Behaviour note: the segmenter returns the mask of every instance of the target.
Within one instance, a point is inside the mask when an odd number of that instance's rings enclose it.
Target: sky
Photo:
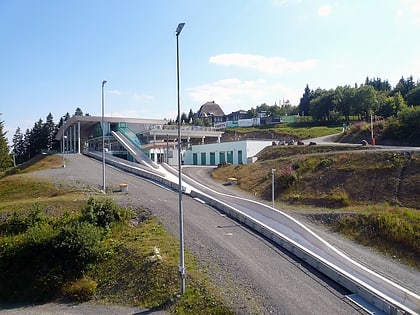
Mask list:
[[[329,89],[341,85],[362,84],[366,78],[380,78],[395,86],[400,78],[412,76],[416,82],[420,77],[420,0],[161,0],[0,0],[0,116],[10,144],[17,127],[24,132],[40,119],[45,121],[48,114],[52,114],[56,123],[68,112],[72,116],[78,106],[86,114],[101,116],[101,82],[106,79],[104,90],[105,116],[168,119],[175,119],[177,114],[176,28],[179,23],[186,23],[179,37],[180,95],[181,111],[187,113],[192,109],[195,113],[206,101],[216,101],[226,114],[242,109],[247,110],[265,103],[269,105],[280,104],[287,100],[297,106],[305,87]]]

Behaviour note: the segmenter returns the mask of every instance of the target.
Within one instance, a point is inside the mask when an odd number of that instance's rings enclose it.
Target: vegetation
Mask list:
[[[334,89],[327,90],[319,88],[314,91],[310,89],[308,85],[306,86],[302,97],[299,104],[299,113],[303,116],[311,116],[316,121],[338,121],[343,117],[345,121],[350,121],[350,116],[357,116],[359,120],[363,119],[368,120],[371,115],[384,118],[395,117],[409,106],[415,106],[420,105],[419,90],[419,82],[415,83],[412,76],[406,79],[402,77],[392,90],[387,80],[383,81],[379,78],[372,79],[366,78],[365,83],[359,86],[352,87],[348,85],[344,86],[338,86]]]
[[[237,178],[237,187],[263,199],[271,201],[272,185],[271,169],[275,169],[275,201],[296,205],[304,206],[305,211],[318,213],[321,221],[332,212],[344,214],[334,216],[334,228],[346,234],[351,233],[357,240],[370,245],[375,244],[383,250],[408,261],[420,268],[420,251],[419,246],[420,222],[418,197],[420,184],[420,154],[403,152],[380,152],[367,150],[362,146],[355,148],[348,147],[308,146],[271,146],[260,152],[258,161],[253,164],[220,167],[211,172],[214,178],[224,183],[231,177]],[[297,210],[289,206],[290,211]],[[316,208],[306,208],[311,206]]]
[[[401,258],[420,269],[420,212],[417,210],[389,206],[383,207],[373,206],[360,213],[354,214],[344,214],[337,220],[331,224],[333,229],[350,237],[365,245],[372,246],[390,254],[391,256]]]
[[[10,157],[9,152],[8,144],[6,136],[6,132],[3,131],[4,126],[4,122],[0,119],[0,172],[1,172],[7,169],[12,166],[12,161]],[[0,112],[0,116],[1,118],[1,114]]]
[[[18,174],[0,179],[0,267],[3,271],[0,275],[0,303],[20,302],[29,303],[60,298],[79,302],[93,299],[108,303],[116,303],[166,309],[175,314],[231,314],[232,312],[224,306],[211,283],[199,272],[193,257],[187,252],[188,281],[186,294],[178,299],[179,282],[177,270],[179,246],[174,238],[166,233],[162,226],[156,221],[146,209],[128,209],[119,207],[113,200],[101,197],[90,197],[95,192],[75,189],[66,185],[57,185],[25,175],[31,169],[58,167],[61,161],[59,156],[50,157],[44,155],[42,160],[23,170]]]

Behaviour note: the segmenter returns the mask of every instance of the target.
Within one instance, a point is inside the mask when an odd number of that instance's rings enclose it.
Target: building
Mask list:
[[[178,131],[176,125],[168,125],[168,120],[109,117],[103,117],[104,124],[104,136],[102,139],[102,117],[90,116],[73,116],[65,122],[57,132],[56,138],[61,144],[61,151],[64,153],[80,153],[86,150],[91,151],[102,152],[103,148],[102,143],[104,139],[104,150],[108,154],[116,156],[141,163],[147,160],[155,162],[166,162],[172,165],[178,165],[178,156],[177,152],[178,144]],[[223,131],[216,131],[211,128],[188,126],[182,126],[181,131],[181,146],[183,147],[182,158],[191,143],[219,142]]]
[[[204,121],[208,121],[211,126],[214,126],[215,123],[223,122],[224,120],[225,115],[223,111],[220,106],[213,101],[209,102],[207,102],[201,106],[199,110],[196,115],[197,115],[197,119],[198,117]]]
[[[225,115],[224,120],[225,121],[236,121],[249,118],[248,117],[248,112],[244,110],[240,110],[236,111],[231,113],[232,114]]]
[[[190,165],[208,165],[212,166],[222,164],[244,164],[256,162],[256,155],[264,148],[272,145],[272,141],[244,140],[245,141],[240,141],[217,143],[197,145],[194,145],[185,152],[185,164]]]

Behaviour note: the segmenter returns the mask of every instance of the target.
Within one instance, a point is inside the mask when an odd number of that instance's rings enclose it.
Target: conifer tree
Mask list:
[[[0,120],[0,171],[3,171],[13,165],[9,150],[8,141],[6,137],[7,132],[4,132],[4,121]]]

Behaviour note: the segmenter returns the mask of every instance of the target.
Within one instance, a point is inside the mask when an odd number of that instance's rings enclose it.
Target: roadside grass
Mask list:
[[[48,300],[62,299],[77,302],[91,300],[160,309],[165,309],[174,314],[234,314],[224,304],[215,287],[199,268],[193,256],[186,250],[187,286],[185,295],[179,296],[179,286],[178,265],[179,247],[178,240],[167,233],[152,215],[145,209],[129,209],[121,208],[109,199],[98,197],[94,190],[90,195],[84,191],[76,191],[65,185],[56,186],[47,181],[21,174],[17,174],[0,179],[0,279],[0,303],[31,303]],[[28,171],[56,167],[53,159],[26,169]]]
[[[258,127],[251,127],[227,128],[226,131],[231,132],[235,132],[245,134],[245,133],[262,132],[271,132],[292,138],[299,139],[304,139],[315,138],[329,135],[336,134],[342,131],[342,126],[335,125],[329,126],[319,126],[309,122],[307,123],[284,123],[273,125],[264,126]]]
[[[224,184],[228,184],[228,178],[234,177],[238,180],[235,189],[242,189],[270,203],[272,194],[272,169],[276,169],[275,176],[275,200],[284,204],[292,213],[303,206],[309,213],[321,211],[319,222],[324,222],[325,216],[332,212],[344,214],[333,216],[334,222],[327,225],[359,242],[379,249],[383,252],[396,257],[420,269],[420,213],[418,200],[420,184],[420,154],[400,152],[335,152],[315,153],[306,150],[307,154],[295,154],[300,148],[291,148],[294,153],[288,153],[288,147],[275,146],[265,149],[256,163],[243,165],[233,165],[216,168],[212,173],[213,178]]]

